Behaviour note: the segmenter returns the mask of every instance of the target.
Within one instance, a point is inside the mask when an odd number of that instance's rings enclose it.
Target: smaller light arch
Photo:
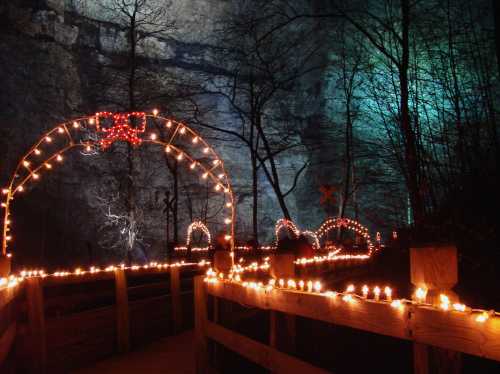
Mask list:
[[[362,237],[366,240],[368,251],[368,255],[371,255],[374,249],[374,246],[367,228],[356,221],[348,218],[329,218],[322,223],[322,225],[316,230],[316,234],[318,241],[319,241],[328,234],[331,230],[336,229],[343,227],[349,230],[354,232]]]
[[[204,233],[207,240],[208,246],[209,248],[211,245],[211,234],[207,226],[201,221],[198,220],[193,222],[189,225],[187,230],[186,245],[188,248],[190,245],[192,240],[192,236],[195,230],[196,231],[200,231]]]
[[[300,231],[293,221],[283,218],[277,221],[275,225],[275,231],[276,245],[278,244],[280,231],[284,229],[293,234],[293,235],[296,239],[300,235]]]
[[[284,218],[280,219],[276,222],[275,228],[276,244],[277,246],[279,239],[279,235],[282,230],[286,230],[292,234],[297,239],[300,235],[304,235],[306,237],[311,239],[313,248],[316,250],[320,249],[320,243],[318,238],[315,232],[308,230],[302,231],[297,227],[293,221]]]

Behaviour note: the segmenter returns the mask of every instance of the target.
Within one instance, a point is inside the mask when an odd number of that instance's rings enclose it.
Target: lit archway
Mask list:
[[[192,237],[193,233],[198,230],[205,234],[205,235],[207,239],[208,246],[212,245],[211,244],[211,235],[208,228],[207,227],[203,222],[199,221],[193,221],[189,226],[187,232],[186,245],[189,246],[191,245]]]
[[[327,236],[330,231],[335,229],[344,228],[355,233],[356,234],[361,236],[366,242],[369,256],[372,252],[374,250],[374,246],[371,240],[371,237],[367,228],[359,223],[355,221],[348,218],[329,218],[324,221],[320,227],[316,231],[316,235],[319,242],[322,238]]]
[[[279,237],[280,233],[282,230],[286,230],[287,232],[292,234],[295,239],[299,237],[300,233],[300,231],[293,221],[283,218],[277,221],[275,225],[275,232],[276,242],[275,244],[277,245],[279,241]]]
[[[211,239],[211,235],[209,230],[207,226],[201,221],[194,221],[188,226],[186,238],[186,246],[177,246],[173,249],[176,251],[186,251],[191,247],[193,233],[196,231],[201,231],[205,235],[207,242],[207,246],[203,247],[195,247],[190,249],[194,252],[205,252],[209,250],[212,244]]]
[[[279,237],[281,231],[286,229],[286,232],[291,233],[295,240],[301,235],[304,235],[308,239],[315,250],[320,250],[320,244],[315,232],[307,230],[302,231],[297,227],[293,221],[284,218],[280,219],[276,222],[275,229],[275,233],[276,241],[275,245],[277,246],[280,238]]]
[[[43,135],[20,160],[6,187],[2,191],[6,198],[1,204],[5,210],[3,223],[2,254],[7,256],[8,244],[13,239],[10,233],[11,217],[10,210],[12,202],[26,189],[27,184],[37,182],[43,173],[48,172],[64,160],[64,153],[75,148],[79,148],[88,153],[107,150],[114,142],[123,141],[137,147],[145,143],[156,144],[162,147],[166,154],[185,164],[189,170],[199,173],[201,180],[212,181],[214,190],[223,195],[226,212],[224,222],[227,228],[225,238],[230,243],[231,251],[234,251],[235,211],[234,197],[230,179],[225,169],[223,161],[209,144],[195,131],[183,123],[159,115],[155,109],[152,114],[141,112],[120,113],[102,112],[61,123]],[[158,128],[167,130],[168,140],[159,140]]]
[[[368,229],[357,221],[347,218],[329,218],[324,221],[316,231],[306,230],[300,230],[298,226],[293,221],[282,218],[277,221],[275,227],[275,241],[274,248],[276,248],[279,238],[280,233],[284,230],[296,240],[301,235],[307,238],[315,250],[326,249],[328,248],[326,246],[322,246],[321,242],[328,234],[332,230],[340,228],[344,228],[360,236],[366,241],[367,249],[367,253],[362,255],[356,254],[349,254],[337,255],[340,251],[335,245],[330,255],[337,259],[370,258],[374,250],[379,249],[373,245]],[[378,238],[376,242],[380,244],[380,240]]]

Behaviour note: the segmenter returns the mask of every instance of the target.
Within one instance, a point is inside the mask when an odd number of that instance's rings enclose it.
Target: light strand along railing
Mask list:
[[[218,325],[207,320],[205,306],[199,304],[206,302],[208,295],[265,310],[276,311],[383,335],[465,353],[490,359],[500,361],[500,318],[491,318],[484,323],[479,323],[467,313],[455,312],[446,312],[425,305],[409,304],[402,308],[395,308],[389,303],[376,302],[361,298],[351,298],[348,303],[342,297],[273,288],[269,290],[260,290],[225,281],[211,282],[204,282],[202,277],[198,277],[195,282],[195,302],[198,370],[200,374],[208,363],[206,348],[206,339],[212,339],[241,354],[245,357],[271,370],[289,373],[298,360]],[[241,347],[251,348],[246,354]],[[300,365],[309,365],[302,361]]]
[[[46,372],[58,359],[53,357],[57,353],[50,349],[56,340],[60,345],[64,340],[64,350],[74,359],[76,358],[66,351],[70,345],[70,352],[76,343],[73,338],[65,338],[76,331],[74,326],[66,326],[62,331],[59,327],[62,320],[76,318],[81,322],[88,323],[109,312],[110,317],[109,322],[115,325],[105,327],[112,332],[113,347],[119,352],[128,352],[134,340],[133,331],[135,320],[133,319],[135,307],[140,303],[152,303],[160,297],[169,297],[171,301],[165,309],[165,316],[170,316],[168,321],[174,334],[180,332],[184,325],[183,297],[193,291],[181,289],[181,280],[190,275],[192,271],[199,272],[202,267],[198,264],[181,264],[169,266],[132,267],[127,268],[115,267],[111,270],[91,273],[82,271],[73,276],[31,276],[0,288],[0,373],[16,372],[11,368],[19,364],[20,357],[29,357],[29,362],[21,364],[29,367],[30,372]],[[47,298],[47,287],[52,290],[72,284],[86,283],[93,285],[104,280],[114,283],[111,288],[105,288],[104,294],[111,290],[111,304],[97,304],[82,310],[72,310],[76,300],[81,300],[78,294],[76,299],[64,297],[64,293],[56,296],[52,291]],[[165,280],[166,293],[154,293],[144,298],[137,299],[135,290],[143,287],[148,290]],[[60,315],[46,314],[54,305],[71,307]],[[140,285],[127,283],[144,276],[152,276],[156,283],[146,282]],[[84,336],[76,338],[86,340],[92,332],[86,332]],[[90,295],[98,299],[95,287]],[[99,331],[99,339],[104,339],[105,332]],[[26,318],[23,318],[21,309],[26,309]],[[157,281],[156,275],[163,275]],[[25,304],[26,308],[19,308]],[[130,295],[135,296],[129,300]],[[21,344],[14,343],[19,340]],[[78,353],[84,355],[85,351]],[[56,304],[51,303],[56,299]],[[183,273],[184,268],[187,272]]]
[[[87,279],[96,279],[99,277],[103,279],[113,277],[114,270],[127,270],[145,272],[145,271],[156,272],[166,271],[170,268],[181,267],[191,267],[196,265],[201,268],[207,266],[211,263],[203,259],[198,262],[187,262],[183,261],[172,263],[163,263],[153,262],[143,265],[131,265],[127,266],[123,264],[117,265],[110,265],[103,267],[95,266],[91,266],[87,269],[79,267],[71,271],[65,270],[61,270],[49,273],[42,269],[27,269],[19,271],[17,275],[13,274],[8,277],[0,277],[0,288],[5,287],[13,287],[27,279],[32,278],[42,278],[47,282],[51,279],[55,279],[55,283],[60,283],[62,278],[68,282],[77,283]]]

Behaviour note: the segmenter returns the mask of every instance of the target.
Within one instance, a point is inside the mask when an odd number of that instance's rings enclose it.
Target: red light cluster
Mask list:
[[[98,112],[96,115],[96,121],[97,131],[105,135],[99,142],[103,149],[107,148],[116,141],[124,141],[128,142],[134,146],[137,146],[141,144],[142,140],[139,136],[139,134],[144,133],[146,128],[146,112],[140,112],[118,113],[104,112]],[[110,117],[113,121],[113,126],[107,128],[103,127],[103,120],[108,119]],[[137,118],[140,122],[138,126],[133,126],[131,123],[131,118]]]

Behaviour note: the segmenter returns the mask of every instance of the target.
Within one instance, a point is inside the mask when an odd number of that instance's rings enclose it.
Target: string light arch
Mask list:
[[[275,243],[274,247],[275,249],[279,240],[280,231],[285,230],[295,238],[295,239],[302,235],[309,239],[315,251],[322,250],[328,250],[328,254],[320,256],[315,256],[307,258],[298,258],[295,263],[300,265],[315,264],[324,262],[352,260],[366,260],[370,259],[374,251],[378,250],[380,243],[380,235],[377,235],[377,246],[373,245],[368,229],[357,221],[347,218],[329,218],[324,221],[316,231],[306,230],[301,230],[290,220],[283,218],[277,221],[275,227]],[[366,241],[367,249],[366,253],[345,253],[342,248],[335,245],[322,245],[321,240],[328,235],[331,230],[343,227],[354,232]]]
[[[192,240],[192,236],[195,231],[201,231],[205,236],[208,244],[204,247],[193,247],[190,249],[194,252],[207,252],[210,248],[212,243],[211,234],[207,226],[201,221],[198,220],[193,222],[189,225],[187,229],[186,242],[186,246],[177,246],[173,249],[176,251],[187,251],[191,244]]]
[[[208,228],[203,222],[199,221],[193,221],[189,226],[187,231],[186,244],[188,246],[190,245],[192,240],[192,236],[195,231],[200,231],[205,234],[207,241],[209,247],[211,244],[211,236],[210,232]]]
[[[61,123],[45,133],[24,155],[18,163],[6,186],[2,191],[4,198],[1,204],[4,210],[2,238],[2,254],[9,257],[8,246],[13,239],[10,230],[12,223],[10,210],[13,200],[24,192],[28,185],[39,180],[42,174],[50,171],[57,165],[64,161],[64,154],[71,149],[80,148],[83,153],[91,154],[105,151],[116,141],[128,142],[135,148],[147,143],[161,146],[166,154],[185,164],[189,170],[200,173],[200,180],[212,183],[214,191],[223,194],[224,200],[226,233],[225,238],[230,244],[231,251],[234,251],[235,217],[235,201],[230,179],[224,166],[224,162],[210,145],[195,131],[184,123],[163,116],[155,109],[152,113],[140,112],[117,113],[107,112],[100,112]],[[163,128],[167,133],[168,140],[160,140],[158,128]],[[151,130],[147,129],[150,122],[155,125]]]
[[[354,220],[347,218],[329,218],[322,223],[322,224],[316,231],[316,236],[319,242],[325,237],[326,237],[331,230],[342,228],[352,231],[356,234],[361,236],[366,242],[369,256],[374,251],[374,246],[371,240],[371,237],[367,228],[358,222]]]
[[[283,218],[277,221],[275,225],[275,231],[276,243],[275,243],[277,246],[279,239],[279,235],[282,230],[286,230],[287,232],[293,234],[294,238],[298,238],[300,234],[300,231],[293,221]]]

